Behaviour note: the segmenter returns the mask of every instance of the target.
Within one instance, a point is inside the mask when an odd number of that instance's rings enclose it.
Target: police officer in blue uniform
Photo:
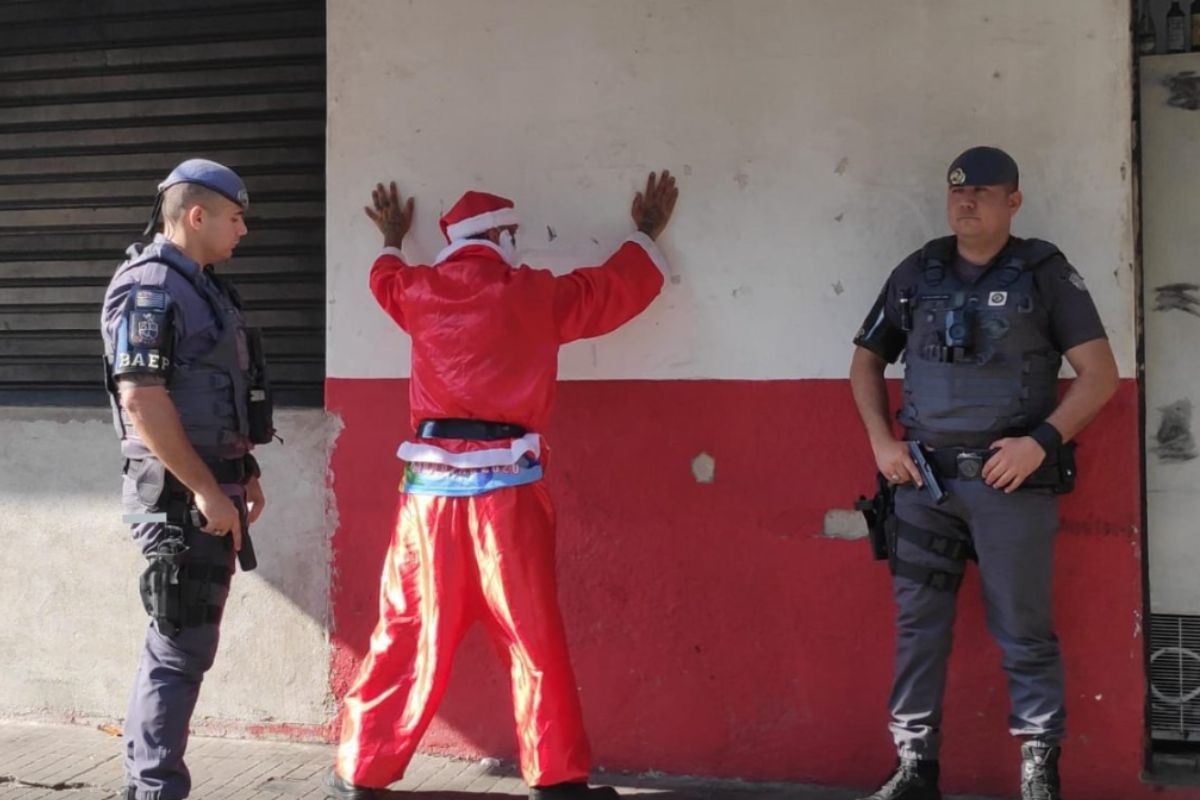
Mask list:
[[[270,390],[258,332],[243,325],[239,296],[213,266],[228,259],[247,230],[243,216],[250,202],[244,183],[233,171],[212,161],[193,159],[180,164],[160,185],[147,233],[154,229],[161,213],[164,228],[149,245],[134,244],[113,276],[105,297],[101,320],[108,388],[124,460],[123,501],[134,539],[148,560],[140,581],[140,595],[151,618],[124,727],[127,800],[176,800],[190,794],[190,775],[184,763],[189,724],[203,677],[216,656],[220,621],[237,559],[245,570],[255,566],[248,528],[262,513],[265,501],[251,447],[273,438]]]
[[[1071,490],[1074,478],[1073,439],[1115,393],[1119,377],[1104,329],[1083,279],[1052,243],[1011,236],[1011,221],[1022,205],[1017,165],[1007,153],[993,147],[975,147],[961,154],[948,168],[947,218],[954,235],[931,241],[896,267],[854,341],[851,386],[882,478],[894,488],[894,512],[885,526],[897,614],[896,666],[890,700],[891,730],[900,761],[888,781],[868,800],[940,800],[938,755],[944,690],[957,593],[968,559],[977,561],[989,630],[1002,650],[1011,701],[1010,732],[1022,741],[1022,799],[1055,800],[1061,797],[1058,766],[1065,719],[1062,661],[1051,614],[1053,544],[1058,522],[1057,494]],[[898,418],[906,433],[902,440],[893,435],[883,370],[905,354],[905,378]],[[1056,390],[1063,357],[1078,375],[1060,402]]]

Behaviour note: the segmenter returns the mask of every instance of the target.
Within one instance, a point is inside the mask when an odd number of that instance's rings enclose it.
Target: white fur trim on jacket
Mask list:
[[[452,242],[439,252],[434,261],[435,266],[447,260],[458,251],[467,247],[479,246],[491,249],[501,256],[502,261],[504,258],[504,254],[500,247],[489,240],[483,239],[461,239]]]
[[[482,233],[493,228],[519,225],[519,218],[515,210],[511,208],[503,208],[467,218],[451,225],[447,226],[446,235],[451,241]]]

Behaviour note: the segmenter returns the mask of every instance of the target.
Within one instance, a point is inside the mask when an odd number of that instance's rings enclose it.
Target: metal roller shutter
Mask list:
[[[246,302],[248,321],[264,329],[273,380],[282,404],[320,405],[324,375],[324,217],[325,3],[299,0],[240,2],[228,0],[11,0],[0,3],[0,403],[27,405],[99,405],[106,402],[101,382],[98,316],[104,289],[127,244],[140,239],[158,181],[177,163],[189,157],[208,157],[231,166],[247,180],[252,203],[247,222],[250,232],[223,271],[233,277]]]

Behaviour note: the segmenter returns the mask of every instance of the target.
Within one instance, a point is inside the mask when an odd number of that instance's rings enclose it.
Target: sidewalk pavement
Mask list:
[[[113,800],[122,796],[123,782],[120,739],[113,733],[90,727],[0,721],[0,800]],[[227,739],[192,736],[187,758],[193,779],[192,799],[211,800],[323,800],[321,777],[332,761],[333,751],[329,745]],[[418,754],[404,779],[391,787],[396,800],[472,800],[478,795],[524,797],[528,791],[511,766],[492,759],[474,762]],[[617,786],[623,795],[642,794],[649,800],[854,800],[861,792],[779,784],[760,784],[675,777],[600,773],[595,780]]]

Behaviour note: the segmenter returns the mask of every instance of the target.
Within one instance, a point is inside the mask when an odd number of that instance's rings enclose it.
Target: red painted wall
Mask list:
[[[867,786],[886,774],[893,758],[884,711],[893,651],[893,610],[885,566],[869,560],[866,543],[824,539],[821,520],[829,508],[846,508],[872,485],[873,464],[845,380],[614,382],[564,382],[549,439],[553,452],[549,482],[558,504],[560,593],[597,764],[611,768]],[[1151,796],[1140,780],[1143,738],[1142,598],[1136,384],[1125,380],[1117,397],[1082,439],[1080,488],[1064,502],[1055,600],[1068,671],[1070,741],[1063,761],[1070,796],[1098,800]],[[406,380],[329,380],[327,406],[346,423],[331,458],[339,524],[333,539],[334,691],[345,693],[376,619],[378,572],[390,532],[401,471],[394,449],[408,434]],[[1007,697],[997,649],[986,634],[977,579],[973,572],[962,592],[947,704],[944,790],[1008,795],[1016,792],[1018,746],[1006,733]],[[479,628],[460,651],[449,695],[424,747],[469,755],[515,753],[505,677]],[[702,451],[716,459],[715,482],[701,485],[692,477],[691,460]]]

